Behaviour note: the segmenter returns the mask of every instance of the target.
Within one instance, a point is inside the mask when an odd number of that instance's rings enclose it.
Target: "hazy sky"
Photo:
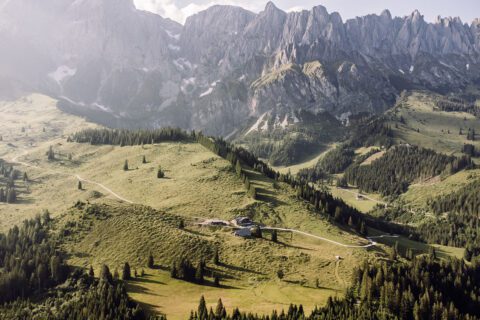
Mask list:
[[[287,11],[303,9],[309,9],[314,6],[319,4],[325,6],[329,12],[338,11],[344,19],[365,15],[371,13],[375,13],[379,14],[383,9],[388,8],[394,16],[405,16],[417,9],[423,14],[428,21],[434,21],[437,15],[448,16],[460,16],[464,22],[472,22],[474,18],[480,18],[480,0],[278,0],[273,2],[280,8]],[[157,13],[183,23],[188,16],[205,9],[214,4],[224,4],[241,6],[252,11],[258,12],[262,10],[267,2],[262,0],[147,0],[134,0],[137,8]]]

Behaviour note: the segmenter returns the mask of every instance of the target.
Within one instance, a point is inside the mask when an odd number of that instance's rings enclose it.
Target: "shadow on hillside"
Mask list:
[[[138,284],[134,284],[136,283],[133,281],[128,281],[127,284],[127,291],[130,293],[139,294],[143,294],[151,296],[163,296],[152,292],[153,291],[145,288]]]
[[[241,272],[251,273],[259,275],[264,275],[264,274],[253,270],[241,267],[231,265],[223,263],[222,266],[228,269],[236,271]]]
[[[165,285],[167,284],[158,280],[152,279],[148,274],[146,275],[147,276],[134,278],[130,281],[133,283],[145,283],[154,284]]]
[[[298,246],[291,244],[285,242],[277,241],[277,243],[286,247],[296,249],[303,250],[312,251],[314,250],[310,248],[306,248],[304,247]]]

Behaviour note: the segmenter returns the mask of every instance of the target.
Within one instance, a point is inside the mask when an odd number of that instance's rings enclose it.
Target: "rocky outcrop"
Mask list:
[[[257,118],[272,110],[281,115],[304,109],[314,112],[326,110],[339,117],[360,112],[382,112],[391,106],[402,90],[417,88],[445,92],[460,90],[470,84],[478,83],[480,48],[480,20],[467,25],[458,18],[438,18],[435,23],[428,23],[417,10],[404,18],[393,17],[387,9],[379,15],[371,15],[343,21],[338,13],[330,13],[322,5],[299,12],[285,13],[271,2],[258,14],[234,6],[214,6],[187,19],[184,26],[154,14],[136,10],[132,0],[90,0],[64,1],[14,0],[0,4],[0,80],[10,92],[41,91],[62,99],[79,110],[95,110],[112,119],[112,125],[178,126],[203,130],[213,134],[228,135],[252,117]]]

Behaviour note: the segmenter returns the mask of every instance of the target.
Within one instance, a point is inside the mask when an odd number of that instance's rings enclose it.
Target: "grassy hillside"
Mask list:
[[[298,200],[290,187],[245,168],[251,182],[257,189],[258,201],[247,196],[243,182],[236,175],[229,162],[217,156],[196,142],[163,143],[154,145],[121,147],[92,145],[67,142],[67,136],[77,130],[94,126],[78,118],[62,114],[55,107],[55,101],[41,96],[36,96],[16,105],[4,105],[3,112],[11,117],[2,129],[3,140],[1,144],[2,156],[20,170],[27,172],[30,182],[28,192],[20,188],[19,204],[0,204],[1,227],[6,229],[46,208],[58,220],[55,231],[64,236],[64,247],[70,254],[69,263],[83,267],[94,266],[97,272],[102,264],[107,263],[113,271],[127,261],[138,270],[145,268],[148,276],[129,283],[130,294],[150,310],[163,312],[175,319],[185,318],[196,305],[201,294],[205,294],[209,302],[222,298],[229,309],[238,306],[247,311],[268,312],[275,308],[287,308],[289,303],[303,303],[308,310],[324,303],[329,295],[343,295],[344,289],[349,282],[352,268],[366,257],[381,254],[386,248],[378,247],[371,251],[361,248],[349,248],[321,240],[280,231],[278,244],[271,241],[267,231],[262,239],[243,239],[234,237],[230,229],[213,229],[198,227],[197,223],[208,218],[219,218],[228,220],[240,215],[246,215],[265,225],[299,229],[343,244],[364,245],[367,241],[311,212],[307,204]],[[174,259],[188,256],[194,263],[201,259],[206,259],[208,268],[222,275],[222,287],[204,286],[170,279],[168,269]],[[213,251],[219,249],[222,265],[214,266],[211,262]],[[155,256],[156,269],[146,269],[148,254]],[[164,180],[156,178],[159,166],[166,173]],[[48,159],[47,152],[51,146],[55,159]],[[185,221],[186,229],[178,229],[179,221]],[[277,274],[280,269],[286,275],[280,280]],[[129,170],[122,169],[127,159]],[[82,180],[82,189],[78,188],[78,180]],[[214,280],[207,276],[207,284]]]
[[[119,205],[111,204],[99,207],[95,215],[86,207],[73,209],[63,216],[57,227],[58,233],[67,234],[65,249],[73,255],[69,263],[84,267],[94,265],[97,271],[102,263],[108,263],[112,269],[119,269],[127,261],[139,271],[144,268],[148,276],[131,282],[129,288],[133,298],[144,304],[152,311],[160,311],[175,319],[185,318],[191,308],[195,308],[199,298],[203,294],[212,301],[221,297],[229,308],[239,306],[253,312],[269,312],[274,308],[287,308],[289,303],[302,303],[309,310],[318,304],[323,304],[329,295],[343,295],[343,289],[350,280],[351,266],[357,264],[370,253],[363,249],[347,249],[331,244],[287,233],[279,233],[279,243],[272,242],[267,232],[262,239],[245,239],[234,237],[231,230],[200,227],[190,223],[182,230],[177,227],[181,217],[141,206]],[[181,257],[187,257],[196,262],[205,258],[208,268],[221,276],[221,287],[213,287],[212,279],[207,276],[207,285],[198,285],[170,278],[168,270],[174,260]],[[147,259],[150,252],[155,258],[155,269],[147,269]],[[220,254],[220,266],[212,264],[213,253],[216,248]],[[280,280],[277,275],[279,269],[286,275]],[[342,255],[342,262],[337,261],[334,255]]]
[[[0,142],[0,158],[8,162],[25,154],[37,150],[41,157],[46,157],[45,153],[50,145],[65,143],[66,136],[81,129],[97,127],[97,125],[88,122],[81,118],[63,113],[56,108],[56,100],[37,94],[33,94],[15,101],[0,102],[0,134],[2,138]],[[29,179],[28,188],[21,179],[16,182],[19,200],[17,204],[0,204],[0,230],[4,231],[28,218],[32,218],[44,209],[50,209],[54,214],[66,208],[79,198],[86,200],[93,195],[86,193],[79,195],[71,192],[76,180],[51,171],[22,166],[14,166],[19,170],[27,173]],[[67,158],[66,153],[61,158]]]
[[[414,92],[405,95],[395,108],[387,112],[387,117],[397,140],[424,147],[429,148],[442,153],[459,155],[465,143],[473,144],[480,149],[480,141],[471,142],[467,140],[467,134],[468,128],[475,129],[476,132],[480,132],[480,120],[471,114],[463,112],[445,112],[436,109],[434,100],[436,97],[434,93],[418,92]],[[459,135],[461,128],[464,134]]]

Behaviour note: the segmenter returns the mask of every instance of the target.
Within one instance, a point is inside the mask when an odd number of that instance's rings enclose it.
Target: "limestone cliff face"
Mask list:
[[[345,21],[336,13],[330,13],[322,5],[299,12],[285,13],[271,2],[258,14],[233,6],[215,6],[188,18],[184,26],[154,14],[136,10],[132,0],[82,0],[70,1],[2,0],[0,4],[0,82],[9,92],[40,91],[63,99],[80,111],[98,111],[111,118],[114,125],[176,126],[203,130],[213,134],[228,135],[251,117],[257,118],[273,110],[280,118],[300,109],[315,111],[326,110],[338,116],[361,112],[381,112],[390,107],[403,89],[418,88],[445,92],[460,90],[468,84],[478,83],[480,48],[480,20],[467,25],[458,18],[438,18],[435,23],[427,23],[417,10],[404,18],[392,17],[389,11]],[[6,95],[6,90],[0,90],[0,95]]]

